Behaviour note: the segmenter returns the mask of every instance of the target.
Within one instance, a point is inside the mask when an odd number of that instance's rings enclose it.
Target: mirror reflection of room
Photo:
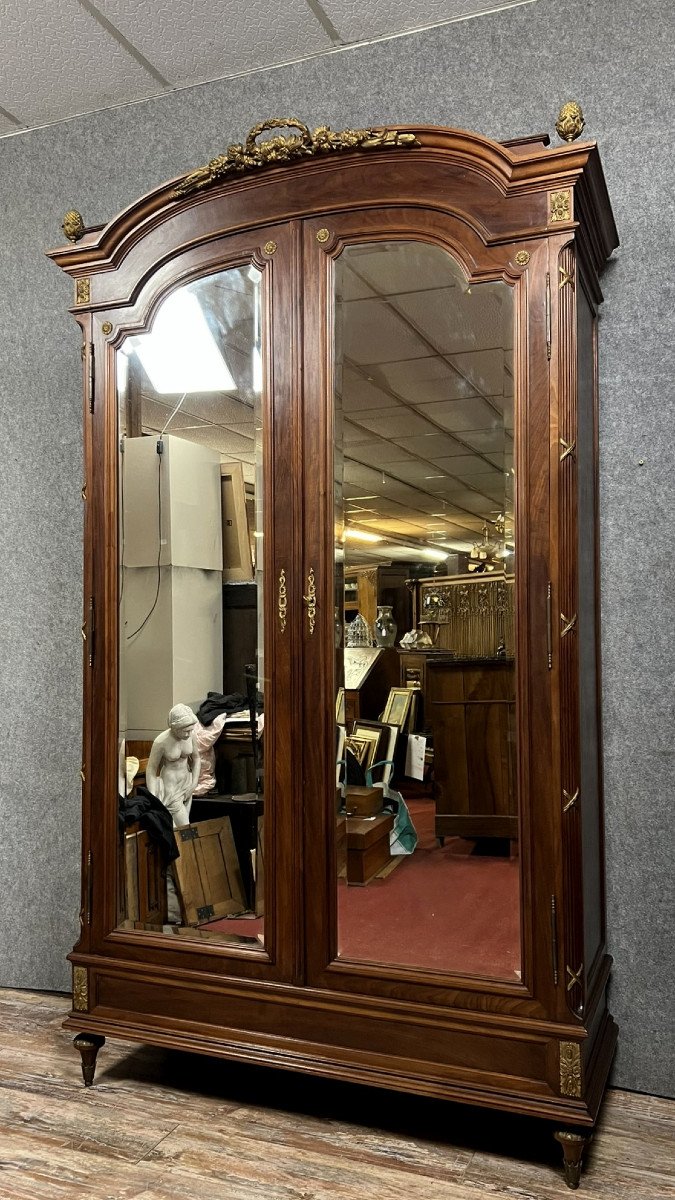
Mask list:
[[[515,629],[513,290],[505,281],[471,282],[456,259],[437,246],[409,240],[347,246],[335,262],[335,584],[338,955],[345,959],[511,980],[521,978],[520,900],[515,745]]]
[[[262,607],[263,560],[261,272],[247,264],[182,285],[163,298],[145,332],[127,337],[116,353],[119,426],[119,831],[118,926],[169,936],[229,943],[255,950],[264,944],[264,657]]]

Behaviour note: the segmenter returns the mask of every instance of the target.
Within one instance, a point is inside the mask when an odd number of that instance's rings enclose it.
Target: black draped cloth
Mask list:
[[[158,845],[165,865],[180,857],[174,834],[172,817],[168,809],[143,785],[137,788],[135,796],[119,797],[119,813],[120,827],[122,831],[128,825],[138,822],[141,829],[147,832],[151,840]]]

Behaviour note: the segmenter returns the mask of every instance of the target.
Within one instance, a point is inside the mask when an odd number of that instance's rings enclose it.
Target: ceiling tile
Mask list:
[[[497,424],[502,425],[503,421],[484,400],[477,396],[466,400],[457,400],[425,405],[420,407],[420,411],[426,416],[449,431],[458,433],[483,427],[489,429]]]
[[[403,406],[399,405],[388,409],[380,409],[375,412],[360,412],[354,418],[358,424],[375,433],[390,438],[398,438],[416,435],[430,435],[434,433],[433,426],[421,416]]]
[[[485,474],[488,474],[494,469],[503,474],[500,467],[495,461],[493,467],[476,456],[463,454],[463,455],[435,459],[433,465],[462,479],[468,474],[483,474],[481,467],[485,468]],[[491,460],[495,460],[501,456],[491,454]]]
[[[430,474],[432,469],[428,463],[418,460],[412,460],[408,461],[398,461],[396,465],[396,474],[403,479],[409,482],[417,485],[423,488],[426,487],[426,477]]]
[[[343,446],[362,446],[366,443],[369,449],[371,444],[377,446],[378,442],[373,437],[370,431],[352,423],[346,420],[343,425],[342,434],[342,442]],[[361,453],[363,457],[363,449]]]
[[[480,452],[489,454],[502,453],[505,448],[505,433],[503,429],[498,429],[494,430],[479,430],[467,431],[462,434],[463,440],[473,448]]]
[[[384,301],[367,299],[345,303],[336,313],[336,324],[342,335],[342,352],[345,358],[362,365],[388,363],[399,360],[428,356],[428,350],[407,323]]]
[[[465,378],[469,386],[474,388],[484,394],[496,396],[502,394],[504,387],[505,374],[504,367],[504,352],[501,348],[483,350],[467,353],[461,352],[453,355],[453,362],[459,371]]]
[[[445,354],[466,350],[488,349],[498,346],[509,348],[513,340],[513,289],[505,283],[488,283],[465,287],[440,288],[399,296],[394,300],[395,307],[420,329],[439,351]]]
[[[340,35],[346,41],[356,41],[422,27],[426,25],[479,14],[496,8],[495,0],[372,0],[368,5],[359,0],[322,0],[322,6]],[[500,0],[499,7],[509,7],[524,3],[529,0]]]
[[[394,403],[392,396],[378,388],[374,382],[364,379],[356,373],[352,371],[345,370],[343,378],[342,395],[342,407],[345,412],[352,412],[362,409],[369,409],[389,407]]]
[[[331,40],[304,0],[284,0],[282,13],[277,0],[248,0],[247,4],[233,3],[224,4],[218,0],[188,0],[184,3],[160,4],[139,4],[137,0],[96,0],[100,10],[170,83],[183,85],[230,75],[286,61],[331,48]]]
[[[354,279],[361,279],[361,286],[367,285],[377,291],[380,295],[397,296],[420,290],[452,287],[465,281],[463,271],[454,258],[441,248],[424,242],[412,241],[403,241],[371,243],[348,247],[343,256]]]
[[[5,0],[2,6],[2,42],[14,50],[3,54],[0,88],[0,104],[27,125],[37,125],[156,94],[163,90],[160,84],[78,4],[56,5],[48,0]]]
[[[465,449],[454,439],[448,436],[435,432],[429,436],[416,436],[396,439],[398,445],[403,447],[410,452],[427,460],[434,459],[441,455],[448,455],[466,453]]]
[[[191,441],[217,450],[229,460],[238,461],[242,454],[250,453],[251,445],[250,440],[219,426],[204,425],[199,428],[193,428],[183,434]]]
[[[410,457],[405,450],[391,444],[382,438],[381,440],[363,445],[354,446],[352,453],[353,457],[366,465],[372,464],[385,470],[391,470],[395,460],[408,460]]]
[[[443,464],[450,474],[460,478],[474,478],[486,475],[501,479],[503,473],[479,457],[472,455],[460,455],[444,460],[436,460],[439,466]]]
[[[200,393],[192,396],[188,396],[181,406],[181,411],[215,424],[231,426],[245,426],[250,430],[249,436],[253,437],[255,426],[255,410],[251,404],[239,399],[235,395],[220,393]],[[176,398],[172,398],[173,402],[171,407],[175,407]]]
[[[470,384],[442,358],[434,356],[426,357],[385,364],[374,369],[373,373],[375,381],[387,386],[408,402],[415,404],[467,397],[474,393]]]
[[[373,298],[374,294],[372,289],[350,266],[344,253],[338,259],[335,265],[335,279],[336,303],[366,298]]]
[[[381,482],[381,473],[351,459],[345,459],[345,466],[344,471],[345,481],[352,485],[352,490],[358,487],[358,494],[376,494]]]

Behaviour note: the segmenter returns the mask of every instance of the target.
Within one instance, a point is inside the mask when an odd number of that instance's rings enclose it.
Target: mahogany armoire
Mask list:
[[[81,933],[72,954],[73,1004],[69,1018],[88,1085],[105,1035],[534,1116],[550,1121],[563,1149],[567,1182],[577,1187],[583,1148],[596,1120],[617,1037],[605,1000],[611,964],[605,948],[598,584],[598,279],[618,240],[596,143],[577,139],[584,122],[573,104],[558,121],[563,143],[552,147],[545,135],[501,143],[462,130],[420,126],[333,131],[286,118],[264,121],[208,164],[151,191],[104,226],[88,229],[75,211],[63,221],[69,244],[49,255],[73,280],[73,313],[82,330],[85,464],[83,821]],[[496,567],[513,595],[513,634],[495,640],[495,652],[512,663],[516,716],[506,733],[517,789],[518,838],[483,877],[507,876],[515,935],[509,967],[481,963],[451,940],[477,858],[460,839],[427,850],[447,857],[447,880],[463,844],[466,883],[453,884],[445,935],[414,886],[415,855],[363,889],[347,887],[336,862],[336,690],[342,683],[341,607],[347,563],[439,562],[479,544],[478,569]],[[264,810],[252,856],[257,903],[247,905],[236,872],[223,883],[233,846],[192,824],[175,829],[178,846],[212,864],[196,919],[188,920],[174,863],[158,875],[182,907],[172,922],[164,894],[150,915],[131,898],[121,810],[172,707],[222,692],[222,559],[235,522],[247,579],[257,585],[257,640],[249,653],[265,725],[237,800]],[[366,951],[349,938],[360,908],[407,871],[411,911],[419,909],[419,945],[386,950],[398,935],[386,920]],[[225,509],[222,464],[241,489],[241,504]],[[486,614],[489,597],[473,577],[465,594]],[[136,869],[135,889],[146,887],[157,857]],[[176,734],[173,770],[191,769]]]

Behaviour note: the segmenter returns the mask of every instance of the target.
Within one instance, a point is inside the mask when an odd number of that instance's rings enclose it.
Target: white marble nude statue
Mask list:
[[[153,743],[146,770],[147,787],[164,805],[172,815],[174,828],[189,824],[189,814],[192,798],[200,774],[200,757],[192,736],[198,718],[186,704],[177,704],[171,710],[168,717],[168,728],[157,736]]]

